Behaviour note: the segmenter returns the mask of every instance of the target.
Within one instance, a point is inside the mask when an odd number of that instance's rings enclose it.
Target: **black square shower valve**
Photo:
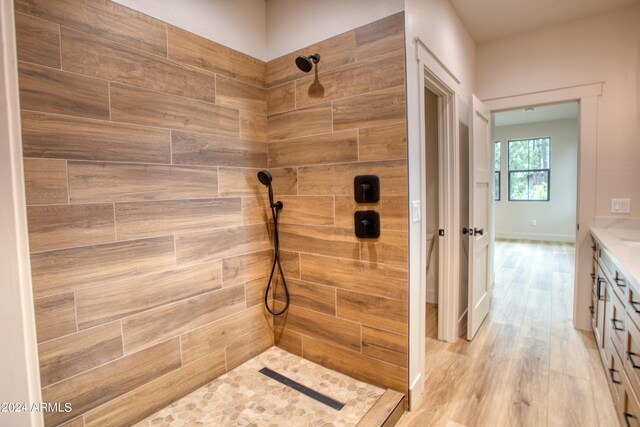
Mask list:
[[[354,214],[354,223],[355,233],[358,238],[378,238],[380,235],[380,217],[377,211],[356,211]]]
[[[354,178],[354,197],[356,202],[361,203],[375,203],[379,201],[380,195],[380,181],[378,176],[374,175],[359,175]]]

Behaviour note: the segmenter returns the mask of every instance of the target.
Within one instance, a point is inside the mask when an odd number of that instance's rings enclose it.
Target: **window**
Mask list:
[[[509,190],[509,201],[550,201],[550,138],[539,138],[537,139],[530,139],[509,141],[508,146]]]
[[[494,201],[500,201],[501,190],[500,186],[501,182],[501,144],[499,141],[494,143]]]

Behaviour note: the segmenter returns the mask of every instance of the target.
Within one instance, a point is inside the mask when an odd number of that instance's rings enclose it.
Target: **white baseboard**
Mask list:
[[[556,242],[571,243],[575,243],[575,235],[546,234],[538,233],[507,232],[495,232],[495,239],[522,240],[543,241]]]

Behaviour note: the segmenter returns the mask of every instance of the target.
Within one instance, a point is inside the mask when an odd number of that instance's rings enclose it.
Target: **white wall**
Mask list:
[[[634,5],[604,14],[549,27],[498,40],[479,44],[477,48],[477,90],[481,100],[595,82],[604,81],[603,96],[598,99],[598,126],[596,214],[600,216],[610,215],[610,198],[631,198],[631,216],[640,216],[640,123],[640,5]]]
[[[474,89],[475,59],[475,43],[459,18],[447,0],[405,0],[407,77],[408,160],[409,164],[409,201],[420,200],[420,155],[421,151],[420,130],[420,93],[425,85],[420,80],[414,40],[417,36],[446,68],[450,70],[461,83],[459,98],[459,115],[461,133],[467,129],[470,97]],[[424,330],[420,329],[420,315],[424,312],[421,308],[420,283],[420,260],[427,255],[422,253],[420,224],[411,222],[410,227],[410,240],[409,244],[410,262],[410,309],[409,330],[411,343],[424,342]],[[424,369],[424,360],[414,356],[418,350],[414,344],[410,350],[409,383],[412,390],[420,390],[420,376]],[[466,296],[466,282],[461,289],[461,296]],[[449,230],[452,236],[456,236],[458,230]],[[469,138],[460,136],[465,143]],[[461,277],[466,275],[461,271]]]
[[[578,138],[578,119],[569,119],[508,126],[494,127],[493,132],[494,141],[501,141],[501,200],[495,203],[495,226],[496,238],[521,239],[568,242],[575,242]],[[550,201],[508,201],[508,141],[549,136],[551,138],[550,153]],[[536,221],[536,226],[532,226],[532,220]]]
[[[404,10],[404,0],[273,0],[267,0],[267,31],[268,61],[318,42],[351,30],[394,14]]]
[[[268,61],[266,35],[266,0],[153,0],[113,0],[116,2],[183,29],[264,61]]]
[[[25,197],[24,192],[17,78],[17,63],[15,46],[13,2],[3,0],[0,5],[0,211],[0,340],[2,347],[0,354],[0,402],[25,403],[29,404],[41,401],[33,301],[30,273]],[[0,426],[43,426],[42,414],[36,412],[10,413],[2,412],[0,416]]]

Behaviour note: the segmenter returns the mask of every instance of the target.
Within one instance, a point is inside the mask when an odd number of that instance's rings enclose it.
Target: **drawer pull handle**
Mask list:
[[[640,306],[640,302],[630,301],[630,305],[631,304],[633,308],[636,313],[640,313],[640,310],[636,307],[639,306]]]
[[[633,419],[637,419],[637,417],[629,413],[625,412],[624,414],[623,412],[624,419],[625,417],[625,422],[627,427],[631,427],[631,424],[629,420],[630,418]]]
[[[621,384],[621,381],[614,378],[614,373],[618,371],[617,370],[613,368],[609,368],[609,372],[612,383],[617,384]]]
[[[617,325],[618,321],[619,323],[623,323],[622,321],[614,318],[611,319],[611,320],[613,327],[614,330],[619,331],[624,331],[624,327],[622,327],[618,328]]]
[[[597,287],[596,289],[597,295],[598,300],[603,301],[604,301],[604,296],[602,296],[602,286],[601,286],[604,281],[605,280],[599,277],[597,279]]]
[[[627,353],[627,357],[631,364],[633,368],[638,369],[640,369],[640,365],[637,365],[633,359],[633,356],[637,356],[639,355],[635,353],[630,351],[628,352]]]

